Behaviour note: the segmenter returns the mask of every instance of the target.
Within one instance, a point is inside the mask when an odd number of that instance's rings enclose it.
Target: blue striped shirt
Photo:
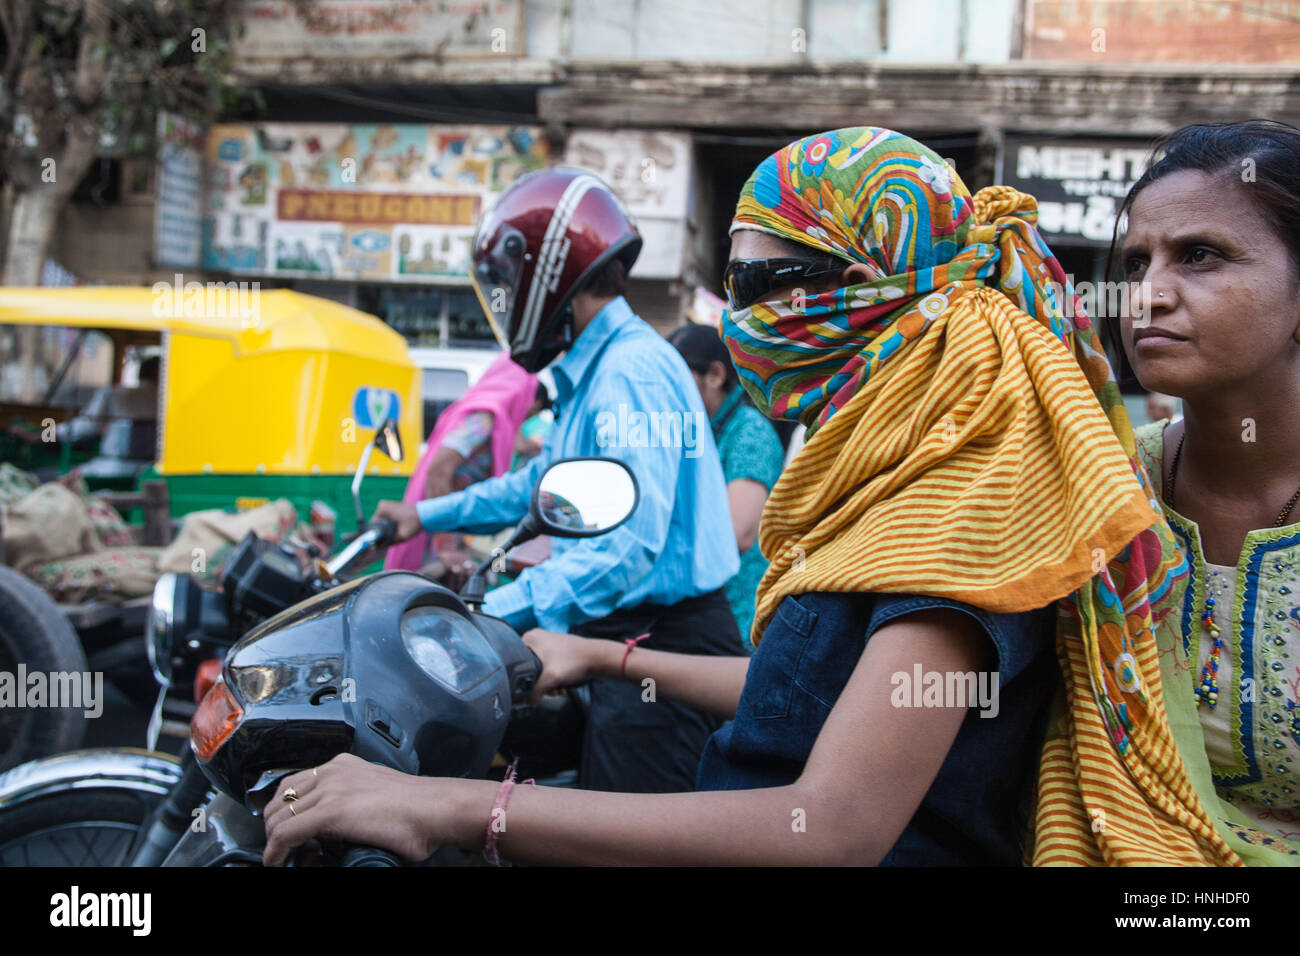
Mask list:
[[[613,457],[624,461],[635,474],[641,496],[628,522],[606,535],[585,539],[552,539],[552,557],[487,595],[484,610],[520,629],[535,625],[559,631],[645,602],[668,605],[721,588],[740,568],[720,458],[696,384],[680,355],[619,297],[606,304],[555,366],[558,418],[541,453],[518,472],[477,483],[458,493],[418,503],[418,513],[425,530],[490,533],[521,521],[527,513],[533,487],[550,462],[577,456]]]

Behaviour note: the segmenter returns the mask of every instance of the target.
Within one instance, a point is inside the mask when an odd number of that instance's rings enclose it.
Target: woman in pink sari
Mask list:
[[[408,484],[403,501],[410,503],[456,491],[475,481],[504,474],[509,468],[520,426],[537,405],[538,379],[512,361],[508,353],[503,352],[484,373],[478,382],[441,414],[427,444],[427,448]],[[385,563],[385,569],[419,570],[424,561],[429,535],[422,533],[389,549]]]

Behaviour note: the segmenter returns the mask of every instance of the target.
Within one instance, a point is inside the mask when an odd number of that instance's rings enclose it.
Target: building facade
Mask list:
[[[1003,181],[1039,197],[1042,229],[1070,273],[1080,280],[1101,280],[1119,200],[1144,167],[1154,138],[1185,123],[1264,117],[1300,124],[1300,3],[1164,0],[716,0],[705,5],[656,0],[415,0],[404,2],[246,0],[237,79],[260,90],[267,107],[260,115],[235,116],[149,164],[123,164],[115,203],[77,202],[64,219],[57,259],[85,280],[148,282],[182,271],[286,285],[335,298],[380,315],[419,344],[485,344],[489,334],[464,277],[474,218],[519,174],[556,162],[593,169],[625,196],[647,238],[628,296],[639,311],[666,332],[685,318],[699,288],[719,292],[730,214],[741,185],[759,160],[798,135],[849,125],[885,125],[913,135],[949,159],[972,188]]]

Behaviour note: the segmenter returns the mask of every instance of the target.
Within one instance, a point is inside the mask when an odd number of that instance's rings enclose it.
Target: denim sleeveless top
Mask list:
[[[1021,841],[1048,708],[1059,677],[1054,650],[1054,607],[1018,614],[994,614],[956,601],[917,595],[813,593],[784,598],[753,656],[735,719],[712,735],[701,758],[696,790],[751,789],[789,785],[799,777],[815,740],[874,631],[904,614],[935,608],[951,608],[971,615],[994,645],[999,682],[996,717],[984,717],[972,706],[937,776],[911,821],[881,865],[1022,865]]]

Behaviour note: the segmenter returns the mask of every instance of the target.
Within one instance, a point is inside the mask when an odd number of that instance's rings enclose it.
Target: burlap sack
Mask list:
[[[254,509],[233,514],[217,509],[195,512],[185,515],[179,534],[162,552],[158,559],[159,572],[183,573],[210,580],[215,574],[228,551],[250,531],[267,540],[278,542],[296,526],[298,516],[294,507],[287,499],[280,499]]]
[[[33,566],[27,571],[28,577],[43,588],[56,602],[75,603],[98,601],[114,604],[151,594],[159,574],[156,561],[159,549],[146,547],[116,547],[94,553]]]
[[[39,565],[102,550],[102,544],[97,535],[85,503],[79,496],[59,483],[52,482],[44,484],[20,498],[16,503],[4,506],[3,527],[3,550],[9,565],[24,573]]]

